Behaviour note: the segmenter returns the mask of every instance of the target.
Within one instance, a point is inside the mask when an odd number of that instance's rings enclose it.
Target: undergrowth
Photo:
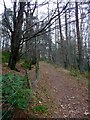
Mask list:
[[[27,80],[26,76],[21,77],[10,73],[6,74],[2,76],[2,96],[4,99],[3,103],[5,101],[11,105],[14,103],[14,106],[18,108],[23,109],[27,108],[29,101],[29,100],[31,96],[31,91],[28,87],[27,84]]]
[[[79,70],[75,69],[71,68],[73,69],[68,70],[70,71],[70,75],[76,77],[80,75],[80,74]]]
[[[24,60],[21,62],[21,66],[25,69],[28,69],[30,67],[30,63]]]
[[[42,105],[38,105],[40,106],[34,106],[32,109],[33,112],[38,112],[45,113],[47,110],[46,106]]]
[[[10,52],[4,51],[2,51],[2,63],[7,63],[9,60]]]

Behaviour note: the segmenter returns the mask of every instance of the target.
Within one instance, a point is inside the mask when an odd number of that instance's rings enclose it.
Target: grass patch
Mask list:
[[[69,72],[70,70],[70,75],[76,77],[80,75],[80,74],[79,70],[75,69],[70,69]]]
[[[40,106],[34,106],[32,109],[33,113],[34,112],[46,113],[47,109],[46,106],[42,105],[38,105]]]
[[[11,52],[3,51],[2,52],[2,63],[7,63],[9,61],[10,53]],[[0,62],[1,62],[1,61],[0,60]]]

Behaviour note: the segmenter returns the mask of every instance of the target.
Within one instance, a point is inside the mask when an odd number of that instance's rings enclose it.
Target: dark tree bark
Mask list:
[[[50,62],[52,59],[52,47],[51,34],[51,26],[50,28],[51,21],[50,24],[47,25],[49,25],[48,30],[48,48],[49,46],[48,54],[48,58]],[[48,4],[48,22],[50,18],[50,14],[49,11],[50,13],[49,8],[50,10],[49,5],[49,1]]]
[[[24,2],[20,2],[19,5],[20,7],[18,12],[18,16],[16,18],[16,6],[15,8],[16,4],[14,2],[14,13],[13,26],[14,28],[12,32],[11,39],[11,52],[8,65],[10,68],[10,69],[15,70],[16,69],[15,66],[16,68],[16,63],[18,59],[19,47],[20,47],[21,37],[22,27],[23,19],[23,15],[25,3]]]
[[[76,23],[76,29],[77,35],[78,49],[78,67],[81,73],[83,69],[82,68],[83,64],[82,51],[82,41],[80,35],[79,25],[78,12],[78,4],[79,3],[75,2],[75,9]]]
[[[65,11],[65,28],[66,40],[66,48],[65,52],[66,50],[65,54],[66,54],[65,56],[66,60],[65,58],[66,63],[66,67],[68,67],[69,63],[68,56],[68,32],[67,19],[67,11]]]
[[[64,44],[62,32],[61,20],[60,16],[59,12],[60,13],[59,9],[59,5],[58,0],[57,0],[57,4],[58,14],[59,26],[60,34],[61,46],[61,58],[62,56],[61,60],[62,58],[62,63],[65,68],[66,68],[66,62],[64,58],[64,54],[65,56],[64,51]]]

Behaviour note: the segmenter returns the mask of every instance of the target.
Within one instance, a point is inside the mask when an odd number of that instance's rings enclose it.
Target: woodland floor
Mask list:
[[[82,120],[83,120],[89,116],[88,105],[89,98],[88,97],[88,81],[86,78],[82,77],[78,78],[79,77],[74,77],[70,75],[69,71],[66,70],[62,68],[60,68],[44,62],[40,62],[40,69],[39,74],[40,72],[39,79],[37,80],[35,80],[35,73],[34,68],[30,71],[28,71],[28,77],[30,80],[32,88],[34,92],[33,102],[28,106],[27,111],[25,111],[25,116],[20,110],[20,113],[16,111],[15,116],[21,116],[21,118],[26,116],[27,115],[32,117],[45,118],[82,118]],[[20,71],[21,72],[18,72],[12,71],[7,68],[7,65],[4,64],[3,67],[3,74],[6,73],[11,72],[16,74],[23,75],[25,74],[25,70],[19,65],[17,63],[17,66]],[[39,112],[32,112],[31,107],[41,105],[48,107],[47,108],[46,112],[43,113]]]

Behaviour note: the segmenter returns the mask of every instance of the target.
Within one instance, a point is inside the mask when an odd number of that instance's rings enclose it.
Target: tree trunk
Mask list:
[[[20,7],[18,12],[18,16],[16,17],[15,13],[16,15],[16,11],[14,8],[14,12],[13,27],[14,27],[12,32],[11,39],[11,52],[8,65],[10,68],[10,69],[15,70],[16,70],[15,66],[16,67],[17,58],[18,60],[19,49],[21,41],[21,34],[22,30],[23,16],[24,9],[25,3],[23,2],[21,2],[19,3]],[[15,3],[14,5],[16,5]]]
[[[19,44],[18,46],[15,42],[17,38],[16,39],[16,34],[12,33],[11,47],[11,51],[8,65],[10,68],[10,69],[15,70],[17,68],[15,68],[18,57],[19,49]]]
[[[76,29],[77,35],[78,49],[78,67],[81,73],[83,71],[83,67],[82,69],[83,64],[82,51],[82,41],[80,35],[79,25],[78,14],[78,4],[79,3],[75,2],[76,12],[75,11],[76,21]]]
[[[65,28],[66,40],[66,46],[65,55],[66,67],[67,68],[69,64],[68,55],[68,49],[69,51],[68,46],[68,32],[67,19],[67,11],[65,11]]]
[[[18,52],[18,48],[17,50],[13,51],[15,50],[11,51],[11,52],[9,60],[9,62],[8,66],[9,66],[11,70],[16,70],[15,65],[16,67],[17,58],[18,54],[17,56]]]
[[[52,50],[51,45],[52,47],[51,36],[51,26],[50,28],[51,21],[48,27],[48,45],[49,49],[48,52],[48,58],[50,62],[52,59]],[[48,22],[50,18],[50,17],[49,8],[50,10],[49,5],[49,1],[48,3]]]
[[[61,44],[61,55],[62,59],[61,57],[62,61],[63,67],[66,67],[66,63],[64,57],[64,45],[63,41],[64,43],[63,38],[61,25],[61,20],[60,16],[59,12],[60,13],[59,9],[59,5],[58,0],[57,1],[57,6],[58,12],[59,25],[60,34]]]

